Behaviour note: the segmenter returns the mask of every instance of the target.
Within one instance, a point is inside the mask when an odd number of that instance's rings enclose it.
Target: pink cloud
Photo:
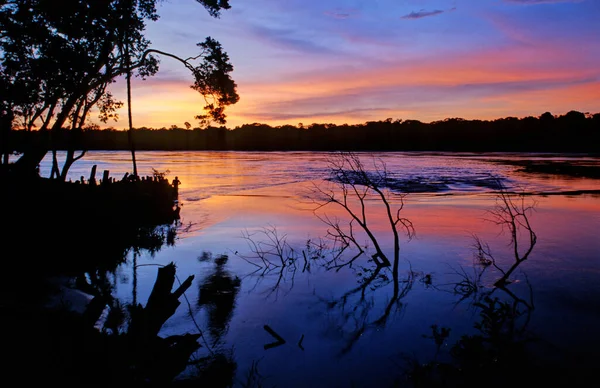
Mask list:
[[[429,121],[452,117],[492,119],[498,117],[520,115],[538,115],[548,110],[558,114],[571,110],[594,111],[600,104],[600,71],[595,62],[582,54],[582,47],[564,44],[558,45],[549,42],[530,46],[518,45],[491,48],[472,53],[433,54],[427,58],[372,63],[368,66],[334,65],[310,72],[302,71],[295,74],[292,67],[287,76],[260,83],[247,79],[238,79],[240,102],[228,110],[228,126],[232,127],[249,122],[265,122],[273,125],[317,122],[352,123],[389,118],[407,118]],[[181,125],[184,121],[194,122],[193,116],[201,112],[204,101],[201,96],[189,88],[189,80],[163,79],[158,78],[143,82],[134,81],[134,126],[159,126]],[[123,90],[115,94],[123,99]]]

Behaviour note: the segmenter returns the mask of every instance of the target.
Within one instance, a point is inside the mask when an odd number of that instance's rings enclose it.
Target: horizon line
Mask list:
[[[226,124],[220,125],[210,124],[203,128],[200,126],[190,127],[190,130],[195,129],[205,129],[210,127],[215,128],[225,128],[229,130],[233,130],[248,125],[265,125],[274,128],[289,126],[300,128],[306,128],[313,125],[351,126],[362,125],[375,122],[384,122],[389,120],[393,123],[400,121],[400,123],[407,122],[418,122],[422,124],[432,124],[439,123],[451,120],[491,122],[503,119],[516,119],[520,120],[528,118],[540,119],[544,114],[549,113],[555,118],[563,117],[572,112],[584,114],[587,120],[597,115],[600,115],[600,111],[593,113],[572,109],[563,114],[552,114],[550,111],[546,111],[537,116],[530,115],[518,116],[510,116],[497,117],[493,119],[487,119],[473,118],[469,119],[457,116],[453,117],[447,117],[443,119],[425,122],[417,119],[407,119],[386,117],[385,119],[361,121],[363,122],[337,124],[330,122],[314,122],[307,124],[302,123],[294,124],[289,123],[285,124],[274,125],[258,121],[245,123],[234,127],[230,127]],[[157,127],[144,125],[135,127],[134,129],[146,128],[151,129],[173,129],[173,125],[180,129],[188,130],[185,128],[185,122],[193,125],[190,121],[185,121],[183,126],[175,124],[168,126]],[[103,129],[124,130],[129,130],[125,127],[119,128],[112,126],[100,126],[96,129],[105,130]]]

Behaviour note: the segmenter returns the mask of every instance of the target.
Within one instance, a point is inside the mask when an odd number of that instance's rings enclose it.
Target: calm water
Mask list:
[[[417,235],[411,240],[401,236],[399,275],[401,294],[394,295],[391,268],[382,269],[374,281],[367,281],[377,267],[368,260],[374,252],[371,243],[366,254],[356,260],[352,268],[332,269],[326,264],[331,255],[311,261],[311,268],[305,266],[302,252],[310,239],[313,247],[327,234],[328,227],[314,214],[309,190],[328,176],[329,153],[179,152],[138,152],[138,167],[141,175],[169,170],[168,178],[179,177],[182,222],[175,247],[165,247],[153,256],[143,252],[137,259],[137,271],[133,270],[131,254],[115,275],[115,295],[125,302],[145,302],[155,280],[157,266],[175,262],[180,280],[195,274],[194,283],[176,314],[165,325],[164,334],[205,331],[198,358],[209,354],[207,348],[230,355],[237,365],[235,381],[240,385],[255,362],[266,386],[379,386],[392,383],[402,372],[402,358],[408,354],[426,362],[436,354],[435,342],[422,336],[431,334],[431,324],[452,328],[441,354],[464,334],[474,333],[473,323],[479,316],[472,295],[462,299],[455,286],[464,279],[459,274],[474,274],[473,233],[489,245],[500,267],[507,269],[513,261],[509,236],[488,219],[495,200],[489,177],[500,177],[508,189],[536,193],[525,200],[535,202],[535,211],[528,217],[538,239],[530,256],[514,273],[509,291],[529,303],[527,329],[543,340],[544,354],[568,355],[573,360],[589,361],[600,345],[600,335],[596,333],[600,315],[600,195],[559,195],[570,190],[600,190],[600,181],[518,173],[515,167],[497,162],[508,159],[547,159],[584,161],[598,165],[600,159],[556,155],[387,153],[380,156],[393,180],[418,190],[406,196],[401,214],[412,222]],[[69,178],[87,177],[95,163],[100,177],[104,169],[119,178],[131,168],[128,152],[92,152],[73,166]],[[386,253],[391,254],[393,242],[381,202],[369,197],[366,202],[368,223]],[[276,239],[287,242],[286,258],[297,258],[295,265],[265,270],[253,251],[269,251]],[[319,216],[339,217],[340,225],[348,226],[348,215],[333,204],[317,211]],[[489,291],[501,274],[489,268],[481,279],[482,292]],[[287,341],[284,345],[264,347],[277,340],[263,328],[266,324]],[[372,154],[361,154],[367,170],[373,170]],[[227,263],[218,266],[213,259],[227,254]],[[42,175],[49,175],[50,159],[41,166]],[[398,197],[391,196],[391,206],[399,206]],[[508,293],[499,292],[493,295],[510,300]],[[365,234],[356,234],[361,244],[366,240]]]

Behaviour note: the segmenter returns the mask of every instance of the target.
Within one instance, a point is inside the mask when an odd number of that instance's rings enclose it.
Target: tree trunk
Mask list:
[[[180,304],[179,297],[191,286],[194,276],[192,275],[185,280],[174,292],[171,292],[175,281],[175,275],[176,269],[174,264],[171,263],[159,269],[156,281],[152,290],[145,308],[141,309],[136,317],[132,317],[131,327],[128,334],[140,341],[144,341],[157,336],[161,328],[168,318],[172,316]]]
[[[12,110],[8,110],[7,114],[0,116],[0,145],[2,156],[2,164],[8,165],[9,161],[9,156],[12,151],[10,141],[10,136],[12,128],[13,115]]]
[[[60,181],[66,181],[66,178],[68,171],[75,160],[74,157],[74,150],[70,148],[67,152],[66,158],[63,167],[62,171],[59,177]]]
[[[51,148],[51,142],[50,135],[52,131],[60,130],[67,119],[70,112],[77,102],[77,98],[72,97],[67,100],[58,114],[52,127],[49,131],[40,131],[39,141],[31,145],[15,163],[14,168],[16,172],[27,175],[32,174],[37,174],[37,168],[48,152]]]
[[[136,179],[138,176],[137,166],[135,152],[135,146],[133,138],[132,112],[131,103],[132,98],[131,97],[131,60],[129,51],[129,47],[127,45],[126,50],[127,72],[126,76],[127,90],[128,120],[129,127],[128,132],[128,139],[132,157],[133,169],[133,175]]]

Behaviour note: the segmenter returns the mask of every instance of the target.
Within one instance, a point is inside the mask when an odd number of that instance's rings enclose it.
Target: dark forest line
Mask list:
[[[343,150],[364,151],[467,151],[480,152],[491,151],[538,152],[600,152],[600,114],[586,114],[576,111],[572,111],[558,117],[546,112],[538,117],[515,118],[510,117],[493,120],[469,120],[454,118],[428,123],[412,120],[395,120],[389,119],[352,125],[323,124],[270,126],[266,124],[247,124],[231,129],[220,127],[185,129],[176,127],[155,129],[143,127],[134,130],[134,142],[136,150],[228,150],[265,151],[304,150],[327,151]],[[55,149],[62,150],[71,147],[84,150],[130,150],[127,132],[113,129],[95,129],[75,132],[69,129],[53,133],[52,140]],[[41,135],[37,132],[13,131],[11,141],[16,151],[20,151]]]

